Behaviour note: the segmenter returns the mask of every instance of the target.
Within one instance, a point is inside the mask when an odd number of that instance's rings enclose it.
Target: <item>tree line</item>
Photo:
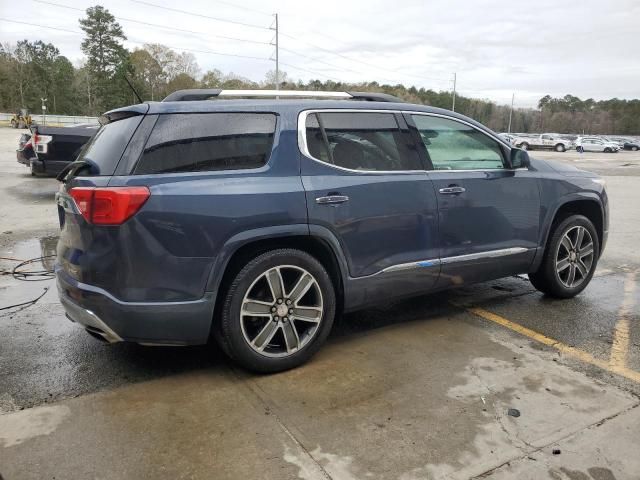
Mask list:
[[[130,52],[124,46],[125,34],[113,15],[101,5],[86,9],[86,17],[79,20],[84,36],[81,46],[84,57],[81,63],[75,66],[50,42],[21,40],[14,45],[0,44],[0,111],[15,111],[20,108],[27,108],[36,113],[40,111],[41,99],[46,98],[49,113],[72,115],[98,115],[107,110],[138,102],[126,78],[143,100],[160,100],[175,90],[189,88],[255,89],[275,87],[275,73],[269,71],[261,82],[256,82],[232,73],[224,73],[217,69],[202,72],[193,54],[186,52],[180,53],[160,44],[147,44]],[[555,98],[548,95],[540,99],[536,109],[515,108],[511,116],[511,132],[544,132],[602,134],[640,134],[640,99],[624,100],[615,98],[608,100],[581,99],[572,95]],[[280,77],[280,89],[293,89],[341,91],[368,91],[389,93],[409,102],[450,109],[452,104],[452,93],[448,91],[384,84],[376,82],[348,83],[325,80],[295,81],[283,72]],[[510,107],[492,102],[458,95],[456,99],[456,111],[473,118],[497,131],[508,131]]]

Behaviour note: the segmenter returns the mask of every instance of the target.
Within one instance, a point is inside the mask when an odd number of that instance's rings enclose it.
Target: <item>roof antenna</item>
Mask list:
[[[123,76],[126,82],[133,92],[137,99],[138,99],[139,103],[144,103],[143,101],[135,89],[130,82],[125,73]]]

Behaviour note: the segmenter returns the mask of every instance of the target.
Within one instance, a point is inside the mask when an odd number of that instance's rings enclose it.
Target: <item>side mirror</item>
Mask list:
[[[511,169],[529,168],[530,164],[530,160],[527,151],[515,147],[510,149],[510,165]]]

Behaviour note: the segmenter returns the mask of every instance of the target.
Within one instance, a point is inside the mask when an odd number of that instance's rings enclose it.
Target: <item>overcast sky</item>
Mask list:
[[[236,73],[257,81],[274,68],[271,24],[273,20],[271,13],[279,12],[281,69],[294,79],[316,78],[349,81],[375,80],[381,83],[400,83],[439,90],[451,90],[453,73],[457,72],[457,90],[463,95],[509,103],[514,91],[517,106],[534,106],[544,94],[559,96],[569,93],[584,98],[640,98],[640,0],[539,0],[535,2],[494,0],[408,0],[326,1],[192,0],[105,0],[100,2],[116,16],[128,38],[126,48],[133,49],[145,43],[161,43],[180,51],[193,51],[203,72],[213,68]],[[50,4],[65,5],[84,9],[97,3],[87,0],[53,0],[49,3],[26,0],[19,1],[0,0],[0,18],[27,22],[79,32],[78,18],[84,13]],[[52,29],[31,27],[0,21],[0,41],[13,43],[24,38],[52,42],[76,64],[82,57],[80,49],[81,35]],[[253,26],[240,25],[163,9],[156,6],[178,9]],[[257,57],[247,58],[218,55],[211,52]],[[246,41],[231,40],[220,37],[230,37]]]

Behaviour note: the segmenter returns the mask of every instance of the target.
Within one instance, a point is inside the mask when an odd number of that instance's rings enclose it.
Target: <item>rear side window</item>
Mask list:
[[[161,115],[145,147],[134,173],[143,174],[229,170],[258,168],[266,164],[271,153],[274,137],[276,118],[275,114],[233,113],[208,113],[204,114],[177,114]]]
[[[143,117],[142,115],[135,115],[103,125],[84,147],[77,160],[81,160],[88,161],[94,164],[97,168],[92,170],[92,175],[106,176],[113,175],[117,165],[128,143]]]
[[[410,146],[411,140],[408,133],[401,130],[393,113],[323,112],[308,115],[306,121],[306,135],[308,151],[311,156],[326,163],[353,170],[370,171],[398,171],[423,169],[417,151]]]

